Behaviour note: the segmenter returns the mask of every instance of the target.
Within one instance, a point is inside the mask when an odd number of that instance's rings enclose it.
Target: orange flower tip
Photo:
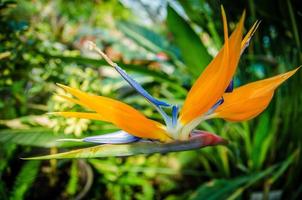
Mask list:
[[[221,6],[221,13],[223,20],[223,22],[226,22],[226,14],[223,6]]]
[[[71,88],[67,86],[59,83],[56,83],[56,85],[66,90],[66,89]]]
[[[228,33],[227,20],[225,11],[223,7],[224,6],[221,6],[221,10],[223,22],[224,35],[224,39],[226,43],[228,39]]]
[[[262,21],[263,20],[256,20],[256,21],[253,26],[252,29],[252,31],[250,35],[253,36],[256,31],[260,25]]]
[[[299,70],[302,66],[302,65],[300,66],[295,69],[295,72]]]
[[[223,7],[223,5],[219,6],[221,7],[221,12],[225,15],[224,5]]]
[[[287,79],[296,73],[302,66],[300,66],[295,69],[283,74],[282,78],[285,80]]]
[[[246,16],[246,10],[244,8],[242,15],[242,19],[244,20]]]
[[[242,26],[245,20],[246,14],[246,13],[245,9],[244,9],[240,19],[239,24],[242,24]]]

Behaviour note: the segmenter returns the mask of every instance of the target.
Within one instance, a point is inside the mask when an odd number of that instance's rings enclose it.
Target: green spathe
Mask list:
[[[22,158],[28,160],[34,160],[57,159],[84,158],[96,158],[122,156],[129,156],[141,154],[166,153],[171,152],[184,151],[202,148],[203,147],[220,144],[227,144],[228,142],[222,138],[216,135],[208,133],[197,135],[188,140],[184,141],[174,141],[169,143],[165,143],[145,141],[138,142],[130,144],[122,144],[114,145],[110,144],[100,145],[92,147],[74,150],[66,152],[55,154],[50,155],[33,157],[29,158]],[[207,139],[210,138],[210,140]]]

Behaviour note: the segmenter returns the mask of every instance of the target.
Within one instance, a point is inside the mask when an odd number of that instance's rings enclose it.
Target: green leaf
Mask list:
[[[10,200],[21,200],[25,198],[25,195],[28,190],[29,190],[35,179],[39,170],[40,164],[40,162],[38,161],[32,161],[28,162],[23,165],[21,170],[17,176],[16,180],[14,184],[13,189],[11,193]]]
[[[162,83],[166,83],[172,88],[183,94],[186,94],[187,92],[181,85],[181,83],[178,84],[179,81],[176,79],[163,72],[159,71],[151,70],[147,68],[146,67],[146,66],[130,64],[125,64],[121,62],[116,62],[119,66],[128,71],[137,72],[141,74],[143,74],[151,76],[156,80]],[[101,65],[108,65],[106,61],[99,59],[95,59],[87,58],[79,56],[71,56],[53,55],[45,53],[40,52],[45,58],[49,58],[60,59],[65,62],[83,64],[83,67],[87,65],[95,65],[93,66],[98,67]]]
[[[248,177],[239,177],[241,178],[237,178],[228,180],[223,180],[223,179],[211,181],[202,185],[193,196],[191,199],[192,200],[206,199],[211,200],[226,199],[229,195],[231,193],[237,189],[239,187],[248,181]]]
[[[21,145],[50,148],[51,147],[65,147],[80,146],[86,143],[72,142],[59,142],[56,140],[60,139],[73,138],[71,135],[55,134],[52,130],[44,128],[30,128],[32,129],[19,130],[15,129],[11,129],[1,130],[0,133],[0,143],[12,143],[20,145]]]
[[[3,200],[7,200],[8,199],[7,188],[6,183],[5,185],[4,181],[0,181],[0,195]]]
[[[70,177],[66,188],[66,192],[70,195],[75,195],[76,193],[79,180],[78,175],[78,169],[77,162],[75,161],[73,161],[70,169],[70,175],[69,175]]]
[[[268,150],[271,145],[272,138],[273,134],[270,131],[270,126],[271,128],[270,122],[269,113],[265,113],[263,114],[262,114],[259,120],[254,134],[252,150],[252,154],[251,156],[252,162],[254,169],[260,169],[262,165],[265,160]]]
[[[0,158],[1,156],[0,163],[0,176],[1,178],[3,171],[4,173],[5,168],[9,166],[9,163],[11,159],[14,159],[14,154],[17,148],[18,147],[14,144],[2,144],[0,147]],[[1,191],[0,193],[1,195]]]
[[[212,39],[215,47],[220,48],[222,45],[221,39],[217,30],[218,27],[215,26],[217,21],[218,21],[213,14],[215,14],[215,9],[209,9],[209,2],[202,0],[198,1],[194,0],[189,0],[185,1],[181,0],[178,0],[179,4],[181,4],[183,8],[190,20],[200,26],[204,32],[206,32],[212,37],[208,39]],[[216,8],[218,12],[217,5],[214,7]],[[218,18],[220,21],[220,16]],[[217,24],[220,25],[220,23]]]
[[[271,179],[270,180],[270,184],[272,184],[281,177],[288,168],[295,160],[299,155],[299,149],[298,149],[295,151],[282,163],[280,168],[274,172],[274,173]]]
[[[97,59],[87,58],[80,56],[72,56],[56,55],[45,53],[40,52],[44,57],[48,58],[61,59],[62,61],[72,63],[72,62],[85,65],[95,65],[93,66],[98,67],[101,65],[108,65],[106,61],[102,59]],[[146,67],[146,66],[130,64],[125,64],[121,62],[116,62],[119,66],[126,70],[132,71],[152,76],[156,78],[160,78],[162,80],[171,81],[171,82],[175,81],[175,80],[171,78],[166,74],[162,72],[151,70],[147,68]]]
[[[179,48],[183,59],[190,72],[196,77],[198,77],[202,70],[208,65],[212,58],[208,52],[206,48],[202,43],[199,37],[185,20],[180,16],[169,6],[168,8],[167,24],[174,37],[175,42]]]
[[[130,144],[124,144],[116,145],[108,144],[91,147],[87,148],[79,149],[61,153],[43,156],[34,157],[30,158],[23,158],[27,160],[42,159],[55,159],[78,158],[99,158],[103,157],[124,156],[128,156],[140,154],[166,153],[171,152],[183,151],[195,149],[198,149],[205,146],[203,142],[200,138],[195,138],[185,141],[176,141],[169,143],[164,143],[144,141]],[[226,141],[223,142],[226,143]]]
[[[158,53],[163,51],[167,51],[171,50],[171,47],[167,40],[166,40],[160,35],[142,26],[129,22],[124,21],[120,21],[117,25],[118,25],[118,29],[122,31],[125,35],[133,40],[138,44],[155,53]]]
[[[167,40],[157,33],[145,27],[129,22],[124,21],[120,21],[117,25],[118,25],[118,29],[122,31],[125,35],[134,41],[139,45],[143,47],[152,52],[157,53],[164,52],[170,56],[172,62],[176,67],[179,66],[183,66],[183,64],[180,60],[179,50],[175,47],[170,44]]]
[[[193,194],[191,200],[195,200],[204,199],[210,200],[227,199],[227,198],[232,196],[232,197],[240,195],[246,186],[250,186],[265,177],[272,174],[276,169],[279,166],[273,166],[263,171],[251,174],[247,176],[242,176],[237,178],[229,179],[219,179],[212,181],[211,181],[200,186],[197,191]],[[235,198],[231,198],[229,199],[233,199]]]

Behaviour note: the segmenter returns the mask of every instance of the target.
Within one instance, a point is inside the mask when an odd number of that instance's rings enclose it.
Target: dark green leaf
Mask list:
[[[129,22],[122,21],[118,23],[118,27],[126,36],[130,38],[138,44],[151,51],[155,53],[165,52],[167,54],[171,57],[173,63],[177,66],[179,65],[180,61],[180,57],[178,49],[173,46],[164,38],[160,35],[155,32],[144,27],[130,22]]]
[[[168,11],[167,24],[174,37],[175,42],[179,48],[184,62],[192,74],[197,78],[201,72],[209,63],[212,57],[209,54],[206,48],[202,43],[199,37],[185,20],[180,16],[176,12],[172,7],[168,7]]]
[[[277,166],[273,166],[263,171],[251,174],[247,176],[242,176],[237,178],[229,179],[219,179],[212,181],[211,181],[200,186],[198,190],[194,193],[191,199],[192,200],[197,200],[201,199],[214,200],[226,199],[235,193],[238,195],[243,191],[238,189],[245,187],[245,185],[251,185],[265,177],[273,173]],[[235,191],[237,190],[241,191],[239,192]]]
[[[165,39],[161,36],[153,31],[146,28],[142,26],[129,22],[124,21],[120,21],[118,24],[118,29],[120,30],[127,36],[133,40],[140,45],[151,51],[155,53],[158,53],[164,51],[168,51],[172,50],[170,45],[166,39]],[[173,54],[177,54],[174,51]]]
[[[70,176],[66,189],[66,192],[70,195],[74,195],[76,193],[79,180],[79,173],[78,169],[77,162],[75,159],[73,162],[72,160],[72,166],[71,164],[70,172],[69,176]]]
[[[25,199],[25,195],[26,193],[33,183],[36,177],[39,170],[40,164],[40,162],[38,161],[29,161],[22,166],[21,170],[17,176],[16,180],[14,184],[13,189],[11,193],[10,200],[20,200]]]

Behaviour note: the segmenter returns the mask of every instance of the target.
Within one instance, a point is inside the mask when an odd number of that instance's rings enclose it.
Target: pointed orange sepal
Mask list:
[[[96,117],[100,120],[110,122],[132,135],[143,138],[157,139],[163,141],[167,141],[171,139],[167,134],[163,125],[155,121],[149,119],[132,107],[126,104],[116,100],[101,96],[98,96],[86,93],[74,88],[69,87],[64,85],[58,84],[58,85],[78,99],[75,99],[67,97],[62,97],[72,102],[79,104],[96,112],[99,116],[94,115],[90,114],[81,115],[86,118],[89,117],[93,118]],[[66,116],[72,114],[69,114],[62,112],[61,115]],[[73,117],[80,116],[79,114],[74,114]]]
[[[261,21],[256,21],[250,29],[243,39],[241,43],[241,53],[243,53],[243,52],[247,47],[248,46],[251,39],[254,34],[258,28],[260,24]]]
[[[224,103],[218,107],[213,116],[227,120],[232,121],[243,121],[251,119],[255,117],[261,113],[269,104],[273,96],[275,89],[281,84],[294,74],[300,67],[299,68],[270,78],[254,82],[240,87],[236,89],[231,93],[225,93],[223,97],[224,97]]]
[[[187,124],[193,120],[199,117],[210,109],[221,97],[231,80],[234,74],[240,57],[243,26],[245,15],[245,11],[243,14],[237,27],[228,40],[227,33],[227,22],[224,10],[222,7],[222,14],[224,29],[224,34],[225,42],[224,46],[217,55],[207,67],[194,84],[189,92],[185,101],[182,109],[180,113],[180,120],[183,124]]]

